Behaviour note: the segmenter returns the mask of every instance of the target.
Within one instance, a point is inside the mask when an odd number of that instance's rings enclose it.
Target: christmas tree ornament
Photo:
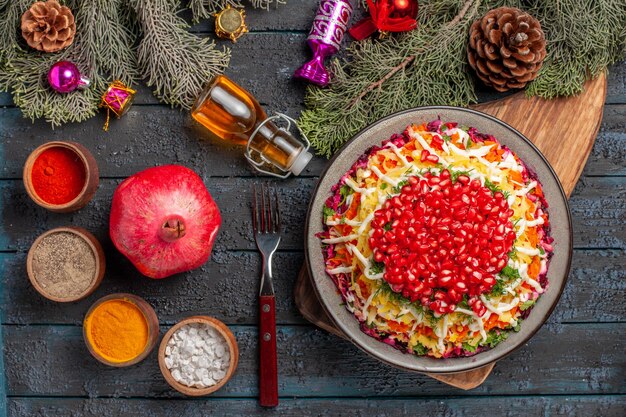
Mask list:
[[[103,128],[104,131],[108,131],[108,129],[110,118],[110,112],[112,112],[116,115],[118,119],[127,112],[131,105],[136,91],[128,87],[119,80],[113,81],[103,94],[101,98],[100,107],[107,109],[107,116],[105,124]]]
[[[224,9],[214,15],[215,17],[215,32],[218,37],[224,39],[229,39],[234,42],[245,33],[249,31],[245,22],[245,11],[241,8],[233,8],[228,4]]]
[[[348,0],[322,0],[319,5],[315,18],[307,39],[307,43],[313,52],[313,58],[295,71],[294,77],[305,80],[322,87],[327,86],[330,80],[330,76],[324,65],[325,58],[336,53],[340,48],[341,43],[354,9]]]
[[[381,36],[384,36],[390,32],[406,32],[417,28],[418,0],[367,0],[370,16],[360,21],[350,28],[349,32],[352,37],[357,40],[363,40],[379,30]]]
[[[254,97],[247,91],[224,75],[218,75],[208,85],[198,98],[191,111],[193,119],[206,128],[214,138],[245,147],[245,157],[253,168],[258,172],[281,178],[287,178],[290,174],[299,175],[313,157],[308,151],[310,144],[293,119],[280,113],[269,117]],[[299,131],[302,141],[298,140],[292,132],[292,125]]]
[[[44,2],[36,2],[21,16],[21,26],[22,36],[30,47],[45,52],[55,52],[65,48],[73,42],[76,29],[74,17],[71,10],[67,6],[62,6],[55,0],[51,0]]]
[[[468,60],[471,67],[475,70],[478,77],[488,86],[502,92],[511,89],[523,88],[527,83],[535,79],[546,55],[546,40],[539,21],[524,11],[515,8],[501,7],[490,11],[480,19],[474,22],[471,27],[467,49]]]
[[[68,93],[78,89],[84,89],[88,88],[90,84],[90,80],[81,76],[77,66],[73,63],[69,61],[60,61],[54,64],[53,64],[49,71],[47,77],[50,85],[57,93]]]

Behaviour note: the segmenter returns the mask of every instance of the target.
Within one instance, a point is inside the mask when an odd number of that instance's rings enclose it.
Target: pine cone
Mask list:
[[[36,2],[22,15],[21,22],[22,35],[30,47],[45,52],[56,52],[70,45],[73,41],[76,30],[74,17],[70,9],[66,6],[62,6],[55,0],[51,0],[44,2]]]
[[[529,82],[536,78],[538,72],[546,55],[546,40],[539,21],[530,15],[516,8],[501,7],[490,11],[480,19],[474,22],[470,29],[470,37],[467,49],[469,64],[476,72],[478,77],[487,85],[492,87],[498,91],[505,91],[515,88],[522,88]]]

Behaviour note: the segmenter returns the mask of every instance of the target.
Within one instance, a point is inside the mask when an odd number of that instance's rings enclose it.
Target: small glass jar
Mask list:
[[[218,75],[209,84],[197,99],[191,111],[193,118],[207,129],[218,139],[246,147],[246,157],[255,169],[266,174],[282,177],[286,177],[290,174],[299,175],[312,158],[312,154],[308,152],[309,144],[305,137],[301,133],[304,143],[296,139],[290,132],[292,125],[297,126],[294,120],[282,114],[278,114],[269,117],[252,95],[224,75]],[[285,122],[286,127],[279,127],[277,122]],[[284,174],[275,174],[275,168]]]

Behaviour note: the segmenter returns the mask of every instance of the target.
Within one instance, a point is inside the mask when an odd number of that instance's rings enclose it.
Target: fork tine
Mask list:
[[[279,204],[278,193],[276,189],[274,187],[274,194],[275,210],[274,214],[275,218],[275,231],[280,234],[281,229],[280,208]]]
[[[274,219],[272,217],[272,208],[271,189],[269,186],[265,186],[264,191],[265,196],[266,204],[264,208],[267,219],[267,226],[265,232],[269,233],[273,232],[274,223]]]
[[[265,184],[261,184],[260,193],[260,203],[258,207],[259,214],[260,218],[260,227],[261,225],[259,232],[262,233],[266,233],[265,207],[264,185]]]
[[[258,205],[257,198],[257,188],[255,183],[252,188],[253,198],[252,209],[253,227],[253,231],[255,235],[258,231],[258,216],[257,203]]]

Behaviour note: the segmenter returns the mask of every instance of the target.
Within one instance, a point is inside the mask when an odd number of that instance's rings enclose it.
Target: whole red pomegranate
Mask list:
[[[160,279],[182,272],[198,268],[208,260],[221,222],[221,217],[218,207],[207,190],[201,178],[191,169],[177,165],[167,165],[144,170],[128,178],[120,184],[114,193],[110,217],[110,236],[116,248],[130,260],[141,273],[151,278]]]

